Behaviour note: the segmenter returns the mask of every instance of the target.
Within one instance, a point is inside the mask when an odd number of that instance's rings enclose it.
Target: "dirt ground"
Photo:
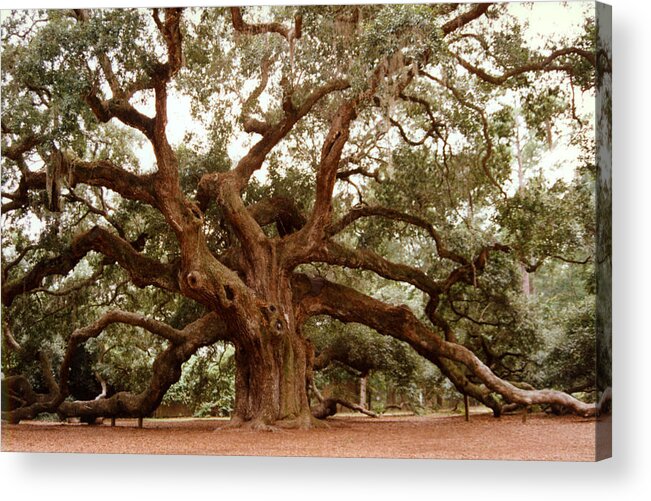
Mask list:
[[[328,420],[329,428],[304,431],[285,430],[274,432],[261,432],[218,429],[227,422],[211,419],[167,420],[146,418],[143,429],[137,429],[137,420],[117,420],[117,427],[111,427],[109,419],[102,425],[25,422],[18,425],[2,424],[2,451],[158,454],[245,455],[353,457],[538,460],[591,461],[595,456],[595,420],[572,416],[554,417],[542,414],[529,415],[525,423],[517,414],[496,419],[489,415],[471,415],[469,423],[461,416],[384,416],[378,419],[354,416],[337,416]]]

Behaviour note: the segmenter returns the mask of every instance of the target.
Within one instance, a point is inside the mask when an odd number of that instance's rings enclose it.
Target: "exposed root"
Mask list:
[[[597,405],[597,416],[610,413],[612,410],[612,389],[609,385],[602,394]]]
[[[283,419],[275,422],[274,426],[284,429],[297,429],[304,430],[311,429],[316,427],[320,427],[321,423],[318,419],[314,418],[310,413],[304,413],[299,416],[290,418]]]
[[[215,429],[214,431],[227,431],[231,432],[248,431],[277,432],[282,430],[282,428],[273,424],[266,423],[261,419],[244,420],[234,416],[228,423]]]
[[[215,431],[255,431],[276,432],[288,430],[305,430],[319,428],[330,428],[327,424],[308,413],[304,413],[299,416],[282,419],[271,422],[267,422],[260,418],[246,420],[234,415],[228,423],[215,429]]]

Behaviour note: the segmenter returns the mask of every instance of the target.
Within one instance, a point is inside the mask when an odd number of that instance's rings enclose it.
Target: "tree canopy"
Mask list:
[[[86,417],[146,416],[184,384],[219,408],[232,410],[234,426],[311,426],[315,399],[322,400],[314,374],[336,362],[361,375],[381,371],[404,389],[417,372],[421,385],[434,384],[433,367],[461,393],[472,397],[499,414],[509,406],[544,405],[592,416],[599,408],[565,392],[594,392],[594,276],[595,204],[594,115],[580,103],[593,102],[600,72],[609,71],[609,60],[598,56],[594,13],[585,5],[554,5],[576,21],[568,33],[531,33],[540,5],[435,4],[220,8],[13,11],[2,23],[3,372],[14,399],[2,416],[17,422],[47,412]],[[210,393],[205,383],[234,373],[234,381]],[[546,163],[554,151],[571,151],[553,170]]]

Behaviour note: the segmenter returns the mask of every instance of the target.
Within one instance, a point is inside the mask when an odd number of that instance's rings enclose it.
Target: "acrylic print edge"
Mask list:
[[[612,393],[612,201],[612,6],[596,1],[595,6],[597,33],[596,75],[597,81],[595,120],[596,160],[597,171],[596,186],[597,233],[596,238],[596,263],[597,285],[596,314],[596,369],[597,385],[600,407],[609,406]],[[595,423],[596,442],[595,457],[596,461],[612,457],[612,413],[606,413]]]

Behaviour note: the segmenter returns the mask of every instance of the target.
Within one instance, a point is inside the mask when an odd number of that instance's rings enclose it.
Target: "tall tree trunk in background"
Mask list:
[[[520,136],[520,127],[518,119],[516,115],[515,143],[516,147],[516,155],[518,167],[518,192],[521,194],[524,190],[525,183],[524,176],[524,170],[522,154],[522,150]],[[529,274],[526,270],[524,265],[520,263],[520,267],[522,276],[522,293],[528,298],[531,294],[532,286]]]

